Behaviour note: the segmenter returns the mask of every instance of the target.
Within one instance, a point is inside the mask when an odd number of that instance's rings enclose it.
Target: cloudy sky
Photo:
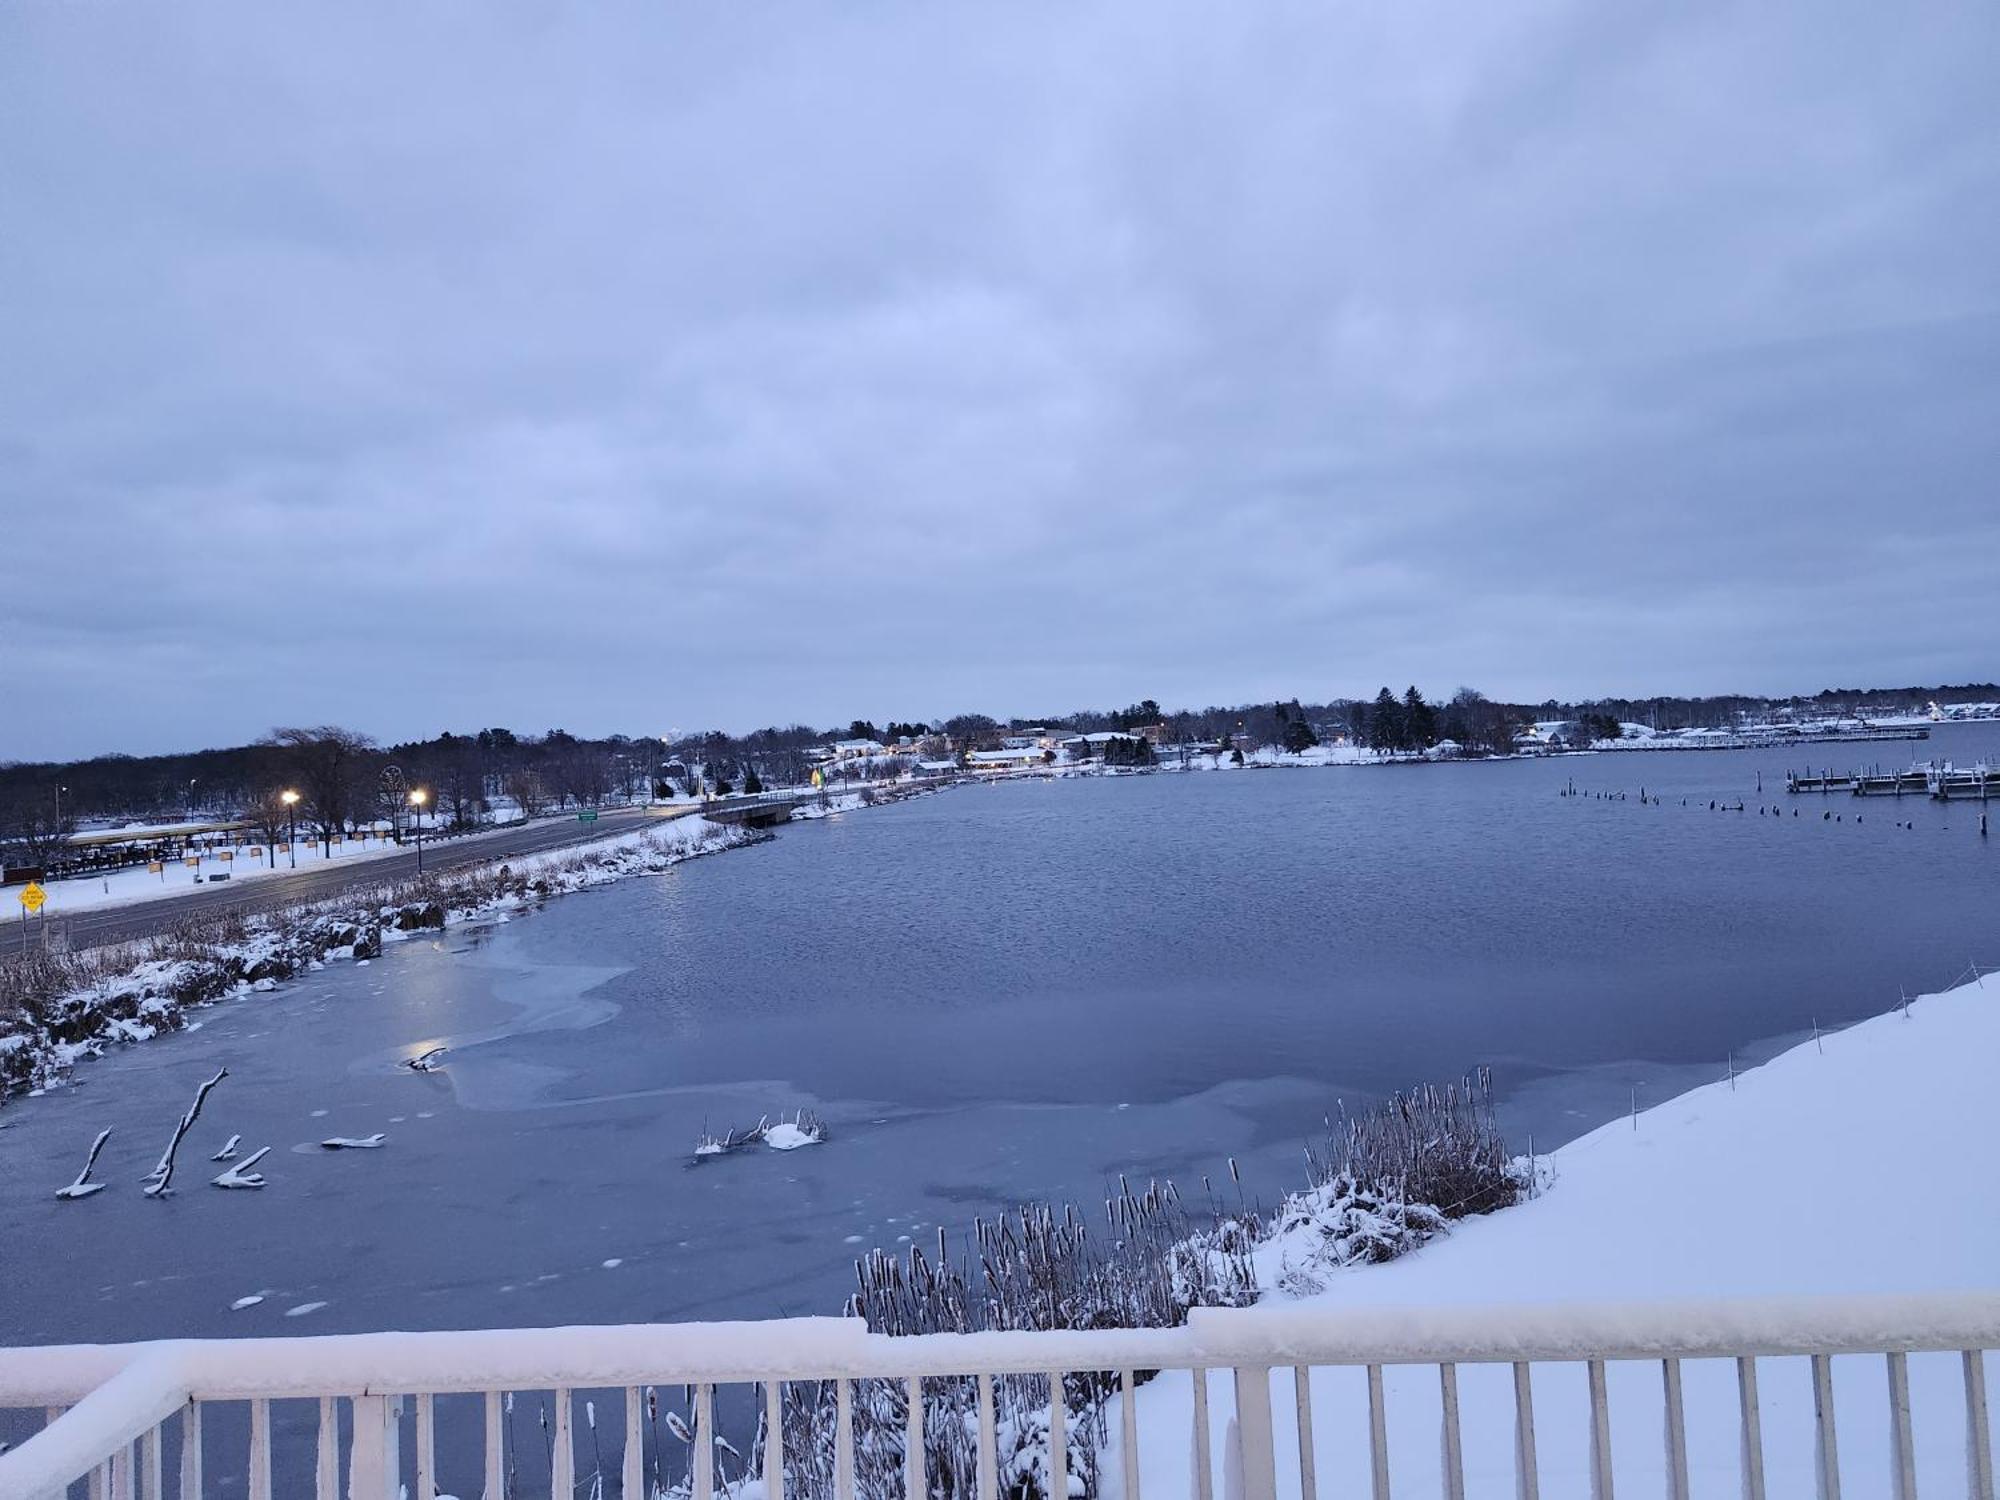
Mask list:
[[[1055,709],[1151,696],[1172,703],[1369,694],[1383,682],[1515,697],[1949,681],[2000,676],[2000,10],[1983,3],[1104,4],[90,5],[14,0],[0,20],[0,759],[237,742],[283,722],[340,720],[391,739],[494,723],[595,732]]]

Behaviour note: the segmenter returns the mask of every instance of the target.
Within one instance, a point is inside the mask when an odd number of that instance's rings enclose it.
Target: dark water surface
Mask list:
[[[1811,1026],[1849,1023],[2000,955],[1993,928],[2000,840],[1979,838],[1977,804],[1783,796],[1783,753],[1622,754],[1465,766],[1299,770],[1020,783],[960,790],[786,830],[775,841],[554,903],[512,922],[419,942],[203,1013],[201,1029],[84,1065],[75,1088],[0,1109],[0,1343],[749,1316],[836,1310],[861,1247],[921,1238],[1027,1196],[1068,1196],[1094,1206],[1117,1173],[1225,1180],[1230,1155],[1264,1201],[1299,1183],[1299,1148],[1333,1104],[1493,1064],[1513,1132],[1547,1147],[1624,1108],[1666,1097]],[[686,1165],[697,1134],[806,1105],[830,1123],[827,1145]],[[2000,757],[2000,731],[1946,727],[1928,743],[1818,747],[1815,762]],[[137,1188],[198,1081],[229,1067],[184,1155],[178,1195],[148,1202]],[[272,1147],[263,1193],[212,1191],[207,1157],[231,1132]],[[103,1126],[115,1129],[98,1172],[113,1189],[81,1204],[53,1200]],[[417,1077],[397,1061],[438,1040],[452,1045],[447,1073]],[[387,1132],[379,1152],[324,1153],[318,1138]],[[1568,782],[1628,800],[1558,797]]]

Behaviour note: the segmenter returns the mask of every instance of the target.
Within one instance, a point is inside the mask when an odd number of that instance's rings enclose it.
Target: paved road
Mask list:
[[[348,889],[407,878],[416,874],[415,846],[402,853],[259,879],[240,886],[205,886],[176,896],[76,913],[53,923],[74,949],[144,939],[189,916],[213,916],[230,909],[252,912],[300,901],[327,898]],[[544,820],[516,828],[426,844],[423,854],[425,870],[438,872],[595,841],[696,812],[693,802],[646,809],[605,809],[596,823],[582,824],[573,818]]]

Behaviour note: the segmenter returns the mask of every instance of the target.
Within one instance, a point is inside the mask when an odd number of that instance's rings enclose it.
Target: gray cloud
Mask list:
[[[440,5],[386,12],[233,3],[169,12],[27,3],[0,14],[0,758],[239,740],[283,720],[343,719],[392,737],[493,722],[599,731],[1127,701],[1366,693],[1383,680],[1522,696],[1993,677],[1987,575],[2000,544],[2000,16],[1979,4],[1608,7],[1546,0],[1492,7],[794,7],[760,12]]]

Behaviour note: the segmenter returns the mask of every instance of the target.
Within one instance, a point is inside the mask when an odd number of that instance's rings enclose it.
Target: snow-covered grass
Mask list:
[[[2000,1195],[1992,1187],[1991,1069],[2000,1051],[2000,981],[1980,980],[1790,1050],[1761,1068],[1710,1084],[1583,1137],[1542,1162],[1548,1191],[1504,1212],[1462,1222],[1392,1263],[1332,1271],[1298,1306],[1344,1308],[1982,1290],[2000,1287]],[[1881,1360],[1835,1360],[1843,1472],[1852,1494],[1889,1494],[1887,1388]],[[1955,1494],[1965,1482],[1959,1360],[1919,1355],[1909,1361],[1923,1493]],[[1762,1389],[1769,1494],[1813,1493],[1812,1396],[1804,1360],[1767,1360]],[[1663,1492],[1661,1371],[1656,1364],[1611,1367],[1610,1396],[1619,1493]],[[1728,1361],[1695,1361],[1684,1372],[1695,1491],[1733,1494],[1738,1455],[1736,1370]],[[1459,1375],[1469,1494],[1512,1495],[1513,1392],[1508,1367],[1467,1367]],[[1367,1492],[1367,1401],[1360,1370],[1315,1371],[1315,1453],[1321,1493]],[[1544,1496],[1588,1494],[1585,1373],[1581,1365],[1538,1368],[1535,1392]],[[1389,1443],[1398,1497],[1438,1494],[1439,1387],[1434,1367],[1388,1370]],[[1167,1374],[1140,1393],[1141,1450],[1142,1491],[1152,1497],[1187,1493],[1192,1390],[1186,1374]],[[1290,1371],[1274,1381],[1280,1494],[1297,1492]],[[1280,1234],[1260,1245],[1255,1258],[1266,1301],[1278,1300],[1297,1238]],[[1226,1395],[1215,1411],[1215,1452],[1223,1452]]]

